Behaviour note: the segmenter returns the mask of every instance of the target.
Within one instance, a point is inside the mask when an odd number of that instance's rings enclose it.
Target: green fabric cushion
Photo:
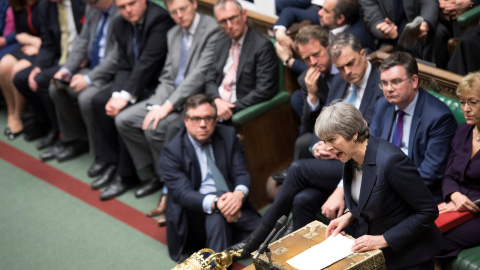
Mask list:
[[[457,21],[460,27],[464,27],[469,26],[469,25],[478,23],[480,18],[480,6],[477,6],[473,8],[464,13],[459,16],[458,15]]]
[[[438,93],[428,90],[427,89],[428,92],[439,99],[447,105],[453,113],[456,120],[459,125],[465,122],[465,118],[464,117],[462,109],[461,111],[460,103],[459,101],[448,97],[446,97]]]

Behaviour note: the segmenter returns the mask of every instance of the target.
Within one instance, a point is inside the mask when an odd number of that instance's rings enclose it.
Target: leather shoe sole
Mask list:
[[[166,208],[168,195],[164,194],[162,194],[161,198],[160,198],[158,206],[154,209],[146,213],[147,217],[153,217],[158,216],[164,214]]]
[[[93,189],[99,189],[105,186],[110,183],[113,179],[115,175],[116,170],[116,166],[114,165],[109,165],[105,170],[103,174],[97,179],[91,183],[92,190]]]
[[[162,227],[166,226],[166,218],[165,216],[161,216],[158,220],[157,218],[157,222],[160,227]]]
[[[138,198],[144,197],[152,194],[159,190],[163,187],[163,183],[156,177],[151,180],[138,189],[135,193],[135,196]]]

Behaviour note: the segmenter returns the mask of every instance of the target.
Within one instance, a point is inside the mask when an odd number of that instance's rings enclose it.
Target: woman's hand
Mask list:
[[[340,232],[343,236],[346,233],[342,231],[342,230],[350,224],[354,219],[353,215],[349,212],[335,219],[330,222],[326,230],[326,237],[327,239],[330,235],[337,236]]]
[[[451,201],[452,202],[446,203],[442,203],[438,205],[438,209],[440,214],[445,213],[457,211],[456,205]]]
[[[380,249],[388,247],[388,243],[384,239],[383,235],[378,236],[364,235],[355,240],[354,244],[351,249],[354,252],[364,252],[375,249]]]
[[[22,53],[23,53],[28,56],[37,55],[40,49],[35,46],[31,45],[24,45],[21,49]]]
[[[450,195],[450,197],[456,208],[454,211],[469,211],[475,213],[476,213],[480,212],[480,208],[476,205],[467,197],[459,192],[455,192]]]

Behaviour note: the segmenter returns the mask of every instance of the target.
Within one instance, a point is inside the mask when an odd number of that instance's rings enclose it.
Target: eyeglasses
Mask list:
[[[221,26],[225,26],[227,25],[227,21],[230,21],[228,22],[232,23],[242,14],[240,13],[238,14],[225,19],[218,21],[218,24]]]
[[[410,76],[404,79],[394,79],[391,81],[390,82],[386,81],[381,81],[378,86],[379,86],[379,88],[383,90],[383,89],[388,88],[388,85],[391,85],[393,89],[398,89],[403,82],[408,79],[412,77],[413,76]]]
[[[470,108],[475,108],[480,101],[480,100],[471,99],[465,100],[460,99],[460,102],[461,108],[464,108],[466,104],[468,104]]]
[[[180,13],[182,13],[182,14],[186,12],[190,6],[190,4],[187,5],[183,7],[177,8],[179,9],[169,11],[170,15],[175,16],[176,16]]]
[[[186,117],[189,119],[195,124],[197,124],[201,123],[202,120],[204,120],[206,124],[209,124],[213,122],[216,118],[215,116],[198,117],[194,116],[195,117]]]

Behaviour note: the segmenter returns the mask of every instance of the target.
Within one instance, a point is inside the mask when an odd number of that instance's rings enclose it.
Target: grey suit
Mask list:
[[[60,90],[53,85],[49,87],[50,94],[55,104],[60,130],[62,134],[62,141],[69,142],[77,140],[86,139],[88,132],[88,139],[92,142],[94,138],[93,117],[91,106],[91,100],[96,93],[103,90],[111,87],[117,61],[116,44],[112,34],[112,22],[115,17],[119,16],[116,6],[113,4],[109,20],[110,22],[107,30],[104,59],[93,69],[86,67],[82,67],[82,63],[88,58],[102,14],[100,10],[87,7],[85,12],[86,16],[85,22],[80,33],[76,38],[73,49],[68,55],[67,61],[63,67],[67,69],[73,74],[87,74],[93,84],[83,91],[76,93],[71,88]],[[93,144],[91,144],[91,152],[93,152]]]
[[[201,18],[194,34],[188,57],[184,80],[175,88],[174,83],[179,67],[180,51],[183,34],[180,26],[176,25],[167,33],[168,52],[165,65],[159,79],[160,82],[152,96],[147,100],[136,104],[122,111],[115,119],[115,124],[131,155],[137,171],[151,166],[155,166],[156,173],[159,174],[158,161],[164,143],[169,136],[167,136],[168,129],[181,121],[180,111],[185,101],[190,96],[202,92],[204,88],[205,74],[213,62],[214,44],[221,30],[213,18],[203,14],[197,13]],[[145,131],[140,128],[147,113],[147,104],[158,105],[164,104],[168,100],[174,106],[175,110],[161,120],[155,130],[149,129]]]

